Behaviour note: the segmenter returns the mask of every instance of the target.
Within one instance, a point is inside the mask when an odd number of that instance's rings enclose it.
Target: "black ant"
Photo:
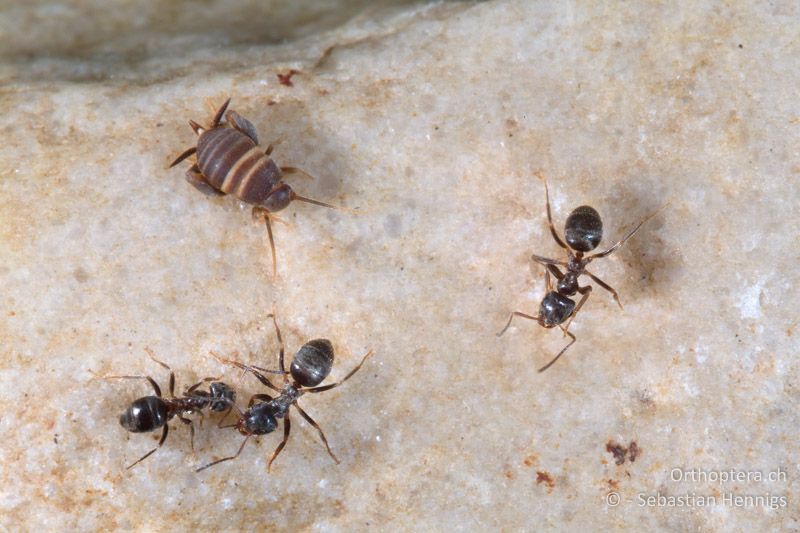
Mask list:
[[[154,389],[155,396],[144,396],[133,401],[119,418],[122,427],[133,433],[149,432],[162,427],[162,435],[159,444],[125,469],[129,469],[141,462],[159,449],[166,440],[169,430],[168,421],[175,417],[190,427],[192,451],[194,448],[194,426],[192,421],[183,415],[191,413],[202,413],[203,409],[208,408],[212,411],[220,412],[231,409],[236,397],[235,391],[231,387],[215,378],[211,377],[206,378],[188,388],[182,397],[176,397],[174,393],[175,385],[175,375],[168,365],[155,358],[151,350],[146,349],[150,358],[170,372],[168,398],[163,397],[159,385],[149,376],[96,376],[100,379],[146,379]],[[198,389],[203,384],[211,381],[208,391]]]
[[[545,280],[547,292],[540,305],[537,317],[516,311],[511,314],[505,327],[496,336],[501,336],[510,326],[514,316],[534,320],[546,328],[558,327],[572,339],[551,361],[537,371],[543,372],[555,363],[576,340],[575,335],[569,331],[570,324],[591,294],[592,285],[579,286],[579,276],[586,275],[601,287],[610,292],[621,309],[623,307],[617,291],[586,269],[587,265],[593,260],[609,256],[618,249],[641,228],[641,226],[654,217],[663,207],[644,219],[623,238],[605,251],[586,256],[583,254],[593,250],[598,246],[602,238],[603,230],[602,221],[598,212],[588,205],[580,206],[573,210],[568,217],[565,224],[565,243],[559,236],[552,221],[547,182],[543,176],[539,175],[545,185],[547,218],[551,234],[558,245],[567,251],[568,261],[561,261],[532,254],[532,260],[546,267]],[[550,274],[557,278],[556,290],[552,290]],[[583,296],[577,304],[571,298],[578,292]],[[558,266],[564,267],[566,271],[562,273]]]
[[[198,468],[197,473],[219,463],[237,458],[240,454],[251,436],[268,434],[277,429],[278,418],[283,418],[284,438],[273,453],[268,463],[269,472],[271,465],[288,441],[291,425],[288,411],[292,405],[306,421],[317,430],[321,439],[334,462],[339,464],[339,460],[332,451],[321,428],[296,402],[304,393],[320,393],[334,388],[342,384],[358,371],[366,360],[373,352],[369,351],[357,366],[340,381],[328,385],[318,386],[330,373],[334,362],[334,351],[331,342],[326,339],[314,339],[304,344],[293,357],[289,372],[286,371],[284,363],[284,345],[274,312],[268,316],[272,318],[280,348],[279,355],[279,371],[270,370],[225,359],[219,359],[254,375],[262,384],[279,393],[278,397],[273,397],[268,394],[255,394],[250,398],[246,412],[236,407],[239,417],[236,423],[225,427],[235,427],[245,438],[238,450],[234,455],[217,460]],[[275,386],[262,372],[283,375],[284,384],[282,388]]]

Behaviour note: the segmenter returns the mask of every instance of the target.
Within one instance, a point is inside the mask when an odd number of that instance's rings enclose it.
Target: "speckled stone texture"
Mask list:
[[[800,9],[794,1],[573,3],[497,1],[479,3],[309,2],[162,2],[23,2],[0,8],[0,340],[0,530],[500,530],[797,531],[800,527],[798,264],[800,145]],[[218,375],[239,388],[241,404],[264,387],[208,355],[212,351],[274,369],[278,346],[267,318],[274,301],[290,355],[311,337],[331,338],[337,354],[331,380],[342,378],[371,347],[376,355],[344,386],[301,402],[323,428],[342,464],[332,463],[313,428],[294,414],[291,439],[268,475],[265,463],[281,438],[281,430],[248,444],[240,458],[196,475],[194,468],[236,451],[242,437],[207,416],[190,452],[188,429],[175,420],[164,448],[129,472],[125,467],[155,445],[159,434],[126,434],[117,421],[128,402],[149,392],[145,381],[92,381],[92,374],[150,374],[166,387],[167,373],[146,357],[146,347],[174,368],[180,390],[206,376]],[[285,210],[275,229],[280,275],[273,281],[265,228],[232,198],[205,198],[182,179],[187,165],[168,170],[169,161],[196,140],[186,120],[203,121],[229,95],[235,109],[254,123],[279,164],[303,167],[316,179],[290,179],[300,194],[361,211],[359,215],[297,203]],[[670,204],[617,253],[592,265],[593,272],[621,292],[624,311],[598,286],[571,327],[579,340],[543,375],[535,371],[566,343],[560,332],[521,319],[497,339],[511,309],[535,313],[544,292],[543,268],[529,262],[530,253],[561,257],[546,227],[544,188],[536,173],[548,177],[557,227],[577,205],[590,204],[604,217],[606,246],[669,200]]]

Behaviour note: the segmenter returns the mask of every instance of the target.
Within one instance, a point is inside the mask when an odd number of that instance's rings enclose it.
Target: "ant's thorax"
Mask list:
[[[271,403],[275,406],[274,416],[280,418],[284,417],[293,403],[302,396],[304,392],[300,386],[293,382],[289,382],[285,384],[280,395],[269,403]]]

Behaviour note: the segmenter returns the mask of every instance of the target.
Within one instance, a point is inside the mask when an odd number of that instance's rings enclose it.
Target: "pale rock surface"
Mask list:
[[[0,9],[0,222],[0,339],[0,528],[11,530],[482,530],[799,530],[800,495],[797,235],[800,162],[800,10],[794,2],[589,3],[510,1],[428,4],[385,2],[128,2],[117,6],[98,1],[22,2]],[[344,387],[303,400],[343,462],[333,465],[313,429],[295,414],[292,438],[268,476],[265,462],[280,439],[280,431],[249,444],[239,459],[195,475],[194,467],[236,451],[242,437],[207,417],[191,455],[187,429],[175,421],[165,447],[130,472],[123,468],[153,446],[158,434],[128,435],[116,420],[129,401],[149,392],[145,382],[91,381],[91,374],[150,374],[166,386],[166,372],[145,357],[147,346],[176,370],[179,389],[212,374],[239,385],[243,402],[261,386],[208,356],[210,350],[274,368],[277,347],[267,315],[275,301],[290,353],[311,337],[332,338],[338,354],[332,378],[341,378],[370,347],[376,354]],[[364,211],[360,216],[296,203],[281,214],[291,225],[276,225],[280,278],[272,281],[265,231],[235,199],[207,199],[183,181],[184,168],[167,170],[169,161],[195,141],[186,120],[209,121],[209,106],[227,98],[255,124],[279,164],[301,166],[318,179],[291,181],[301,194]],[[500,339],[495,336],[513,308],[534,313],[544,292],[543,269],[529,265],[529,254],[559,255],[546,227],[543,186],[534,173],[548,176],[558,229],[572,208],[588,202],[604,216],[607,246],[668,200],[672,203],[617,253],[593,266],[594,272],[621,292],[623,311],[598,287],[572,326],[579,340],[550,371],[536,372],[565,342],[560,333],[520,320]],[[674,470],[784,472],[777,481],[676,480]],[[641,496],[695,496],[681,507],[641,506]],[[606,447],[633,443],[639,452],[618,466]],[[770,505],[722,500],[726,495],[783,497]],[[276,77],[293,69],[292,87]],[[713,494],[716,504],[696,500]]]

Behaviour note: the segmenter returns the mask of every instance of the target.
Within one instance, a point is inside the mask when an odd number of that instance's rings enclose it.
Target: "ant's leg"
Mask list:
[[[271,465],[285,446],[288,440],[290,432],[291,425],[288,410],[284,419],[284,436],[282,441],[275,450],[272,455],[268,463],[268,472],[272,471],[271,470]]]
[[[258,370],[262,372],[270,374],[283,375],[288,374],[288,372],[281,372],[280,370],[276,370],[268,369],[258,366],[254,365],[246,365],[252,368]]]
[[[162,446],[166,439],[168,434],[169,427],[166,423],[162,432],[162,436],[156,448],[153,449],[147,453],[138,460],[125,468],[130,469],[136,465],[144,460],[155,452]]]
[[[222,424],[224,421],[229,415],[235,406],[233,404],[229,406],[228,410],[226,410],[224,414],[220,419],[217,426],[219,428],[223,428]]]
[[[193,443],[195,434],[194,426],[193,422],[189,419],[185,418],[181,415],[177,415],[177,418],[183,423],[189,425],[190,431],[190,442],[192,453],[194,453],[194,447]]]
[[[246,372],[251,372],[258,375],[258,371],[265,373],[284,375],[284,380],[287,381],[284,361],[285,347],[280,330],[277,324],[276,315],[273,305],[273,311],[267,318],[272,318],[279,344],[279,362],[281,369],[277,371],[260,367],[255,365],[248,365],[228,359],[224,359],[220,357],[214,352],[210,352],[218,361],[236,366],[242,369]],[[263,381],[262,382],[267,386],[277,391],[281,390]],[[262,378],[267,379],[263,374]]]
[[[196,147],[193,147],[186,150],[181,154],[170,164],[169,169],[175,166],[190,156],[196,153]]]
[[[289,379],[285,377],[286,371],[284,361],[285,347],[279,327],[277,323],[276,312],[273,303],[273,308],[272,312],[269,316],[272,318],[275,331],[279,344],[279,366],[280,372],[284,374],[285,382]]]
[[[236,453],[232,456],[227,457],[214,461],[203,466],[195,470],[199,472],[206,469],[218,464],[222,462],[228,461],[236,458],[240,455],[242,451],[251,436],[249,434],[244,440]]]
[[[252,407],[256,401],[268,401],[273,400],[273,397],[267,394],[254,394],[250,399],[248,403],[248,409]]]
[[[583,295],[580,301],[571,314],[565,325],[562,328],[565,335],[568,334],[568,330],[570,325],[572,321],[575,317],[590,295],[592,290],[592,286],[587,286],[585,287],[579,287],[578,292]]]
[[[546,265],[547,270],[555,277],[559,280],[561,280],[564,276],[564,274],[559,270],[557,266],[551,264],[547,264],[549,265]]]
[[[106,380],[113,379],[144,379],[148,381],[153,388],[156,396],[160,398],[162,396],[160,388],[156,382],[150,376],[132,375],[117,375],[99,376],[95,374],[90,370],[94,376],[93,380],[94,379],[102,379]]]
[[[276,319],[276,313],[273,305],[273,312],[267,316],[272,318],[279,344],[279,363],[280,369],[279,371],[264,368],[254,365],[247,365],[249,368],[258,370],[262,372],[274,374],[279,374],[284,376],[284,381],[288,383],[288,373],[285,369],[284,358],[285,360],[285,346]]]
[[[171,368],[165,363],[161,361],[155,357],[155,354],[152,349],[148,348],[144,348],[145,351],[150,359],[171,372]]]
[[[336,464],[340,464],[339,460],[332,451],[324,434],[322,430],[318,424],[295,402],[294,405],[305,420],[317,430],[329,454]]]
[[[273,144],[271,144],[266,148],[265,153],[266,156],[270,156],[274,148]]]
[[[262,372],[263,373],[281,375],[286,375],[289,373],[287,372],[282,372],[278,370],[267,369],[259,366],[253,365],[245,365],[252,369],[254,369]]]
[[[186,390],[185,394],[188,395],[192,393],[201,385],[207,382],[218,381],[222,378],[218,377],[207,377],[191,386]]]
[[[231,364],[254,375],[262,384],[273,390],[280,392],[281,389],[272,384],[269,379],[256,369],[252,366],[240,363],[236,361],[227,361]]]
[[[231,365],[251,373],[264,385],[273,390],[280,392],[281,389],[272,384],[267,377],[262,374],[254,367],[233,360],[222,358],[212,351],[208,352],[217,360],[222,363]]]
[[[565,249],[569,249],[567,246],[559,236],[553,224],[552,220],[550,203],[549,198],[549,189],[546,180],[541,172],[538,173],[538,175],[542,180],[544,184],[546,195],[546,207],[547,213],[548,223],[552,236],[559,246]]]
[[[149,358],[166,369],[170,372],[169,387],[169,393],[171,398],[174,398],[175,377],[174,373],[170,367],[165,363],[161,361],[156,358],[154,352],[149,348],[145,348]]]
[[[358,371],[367,359],[373,354],[373,350],[369,350],[362,359],[360,363],[352,370],[340,381],[332,384],[312,388],[302,389],[304,392],[308,392],[315,393],[326,391],[334,388],[342,384],[346,381]]]
[[[644,219],[623,238],[608,249],[602,252],[592,255],[587,258],[590,261],[597,258],[605,257],[611,254],[619,248],[629,239],[648,221],[653,218],[669,204],[669,201],[666,204]]]
[[[558,265],[566,267],[567,265],[566,261],[561,261],[548,258],[534,254],[532,254],[531,259],[536,262],[546,266],[549,265]]]
[[[592,279],[592,280],[606,290],[612,293],[612,295],[618,304],[620,309],[624,309],[618,294],[616,290],[607,284],[596,276],[591,273],[587,271],[582,272]]]
[[[495,335],[498,337],[502,336],[508,328],[509,328],[514,317],[517,316],[528,319],[533,320],[538,322],[539,318],[538,316],[533,316],[517,311],[512,312],[505,327],[498,333]]]
[[[551,361],[544,366],[537,371],[542,372],[546,370],[556,362],[565,352],[576,340],[576,338],[570,331],[564,330],[567,335],[569,335],[572,339]]]

